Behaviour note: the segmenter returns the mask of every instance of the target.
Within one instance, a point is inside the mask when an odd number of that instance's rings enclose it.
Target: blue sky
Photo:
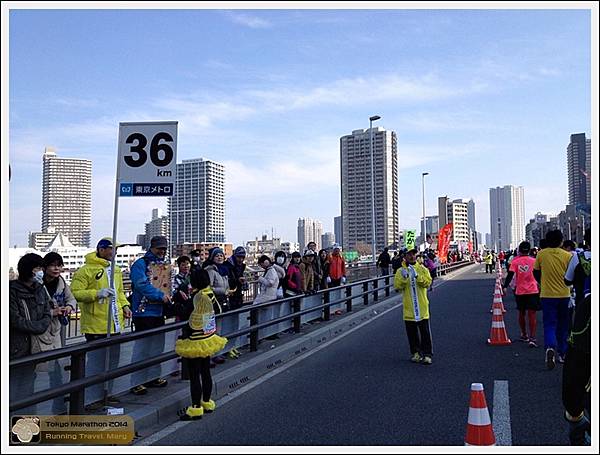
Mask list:
[[[368,117],[377,114],[383,118],[376,124],[397,131],[400,169],[400,227],[417,229],[421,213],[421,172],[429,172],[426,182],[427,215],[437,214],[437,196],[475,199],[477,228],[485,234],[489,229],[489,188],[509,184],[525,186],[526,218],[538,211],[557,214],[567,202],[566,149],[571,133],[591,133],[591,50],[590,11],[584,10],[11,10],[10,15],[10,161],[13,175],[10,185],[10,245],[26,246],[28,232],[41,229],[41,159],[45,145],[56,147],[59,156],[93,159],[92,241],[111,233],[118,125],[121,121],[179,120],[178,160],[203,157],[226,164],[226,239],[237,244],[273,230],[284,239],[295,241],[298,217],[322,219],[325,230],[333,230],[333,217],[340,214],[339,138],[355,129],[368,127]],[[165,198],[134,198],[120,200],[119,241],[134,241],[155,207],[166,208]]]

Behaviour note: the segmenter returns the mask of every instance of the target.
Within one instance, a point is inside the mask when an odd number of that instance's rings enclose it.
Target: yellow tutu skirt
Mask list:
[[[179,339],[176,341],[175,352],[180,356],[186,358],[195,358],[208,357],[218,352],[224,348],[227,343],[228,339],[215,334],[214,334],[204,339],[192,339],[188,338],[184,339]]]

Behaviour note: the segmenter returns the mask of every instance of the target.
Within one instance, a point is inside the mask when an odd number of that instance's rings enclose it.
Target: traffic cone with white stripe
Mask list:
[[[471,383],[471,389],[470,402],[467,427],[465,441],[465,445],[478,446],[495,446],[495,438],[487,406],[483,386],[481,383]]]
[[[494,303],[492,304],[497,303],[499,304],[502,311],[502,313],[506,313],[506,310],[503,304],[502,295],[502,293],[500,289],[496,288],[494,295],[493,302]],[[493,309],[493,305],[492,306],[492,311]]]
[[[502,301],[501,297],[495,298],[493,302],[492,313],[492,324],[491,328],[490,337],[486,342],[490,345],[507,345],[511,344],[511,340],[508,338],[503,318],[503,308]]]

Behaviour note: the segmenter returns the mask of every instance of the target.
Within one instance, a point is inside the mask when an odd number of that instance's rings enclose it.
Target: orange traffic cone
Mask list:
[[[496,298],[494,299],[493,308],[492,324],[491,328],[490,337],[486,342],[490,345],[507,345],[511,344],[511,340],[508,338],[504,322],[502,313],[501,298],[500,299],[500,304]]]
[[[481,383],[472,383],[471,387],[470,402],[467,427],[465,441],[465,445],[480,446],[495,446],[495,438],[486,402],[483,386]]]
[[[506,309],[504,308],[501,291],[496,290],[496,291],[494,294],[493,304],[495,303],[497,303],[499,304],[502,311],[502,313],[506,313]],[[493,311],[493,306],[492,304],[492,309]]]

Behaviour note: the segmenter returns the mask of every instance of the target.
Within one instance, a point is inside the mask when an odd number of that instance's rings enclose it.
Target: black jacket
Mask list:
[[[30,338],[30,334],[43,334],[47,329],[51,320],[51,311],[50,301],[43,286],[36,282],[33,283],[33,288],[31,288],[22,281],[16,280],[9,281],[9,307],[10,311],[9,315],[10,327],[9,332],[10,360],[26,356],[31,354]],[[23,303],[27,305],[31,320],[26,319]]]
[[[379,257],[377,262],[379,267],[389,267],[391,260],[390,254],[386,252],[382,252],[379,256]]]

